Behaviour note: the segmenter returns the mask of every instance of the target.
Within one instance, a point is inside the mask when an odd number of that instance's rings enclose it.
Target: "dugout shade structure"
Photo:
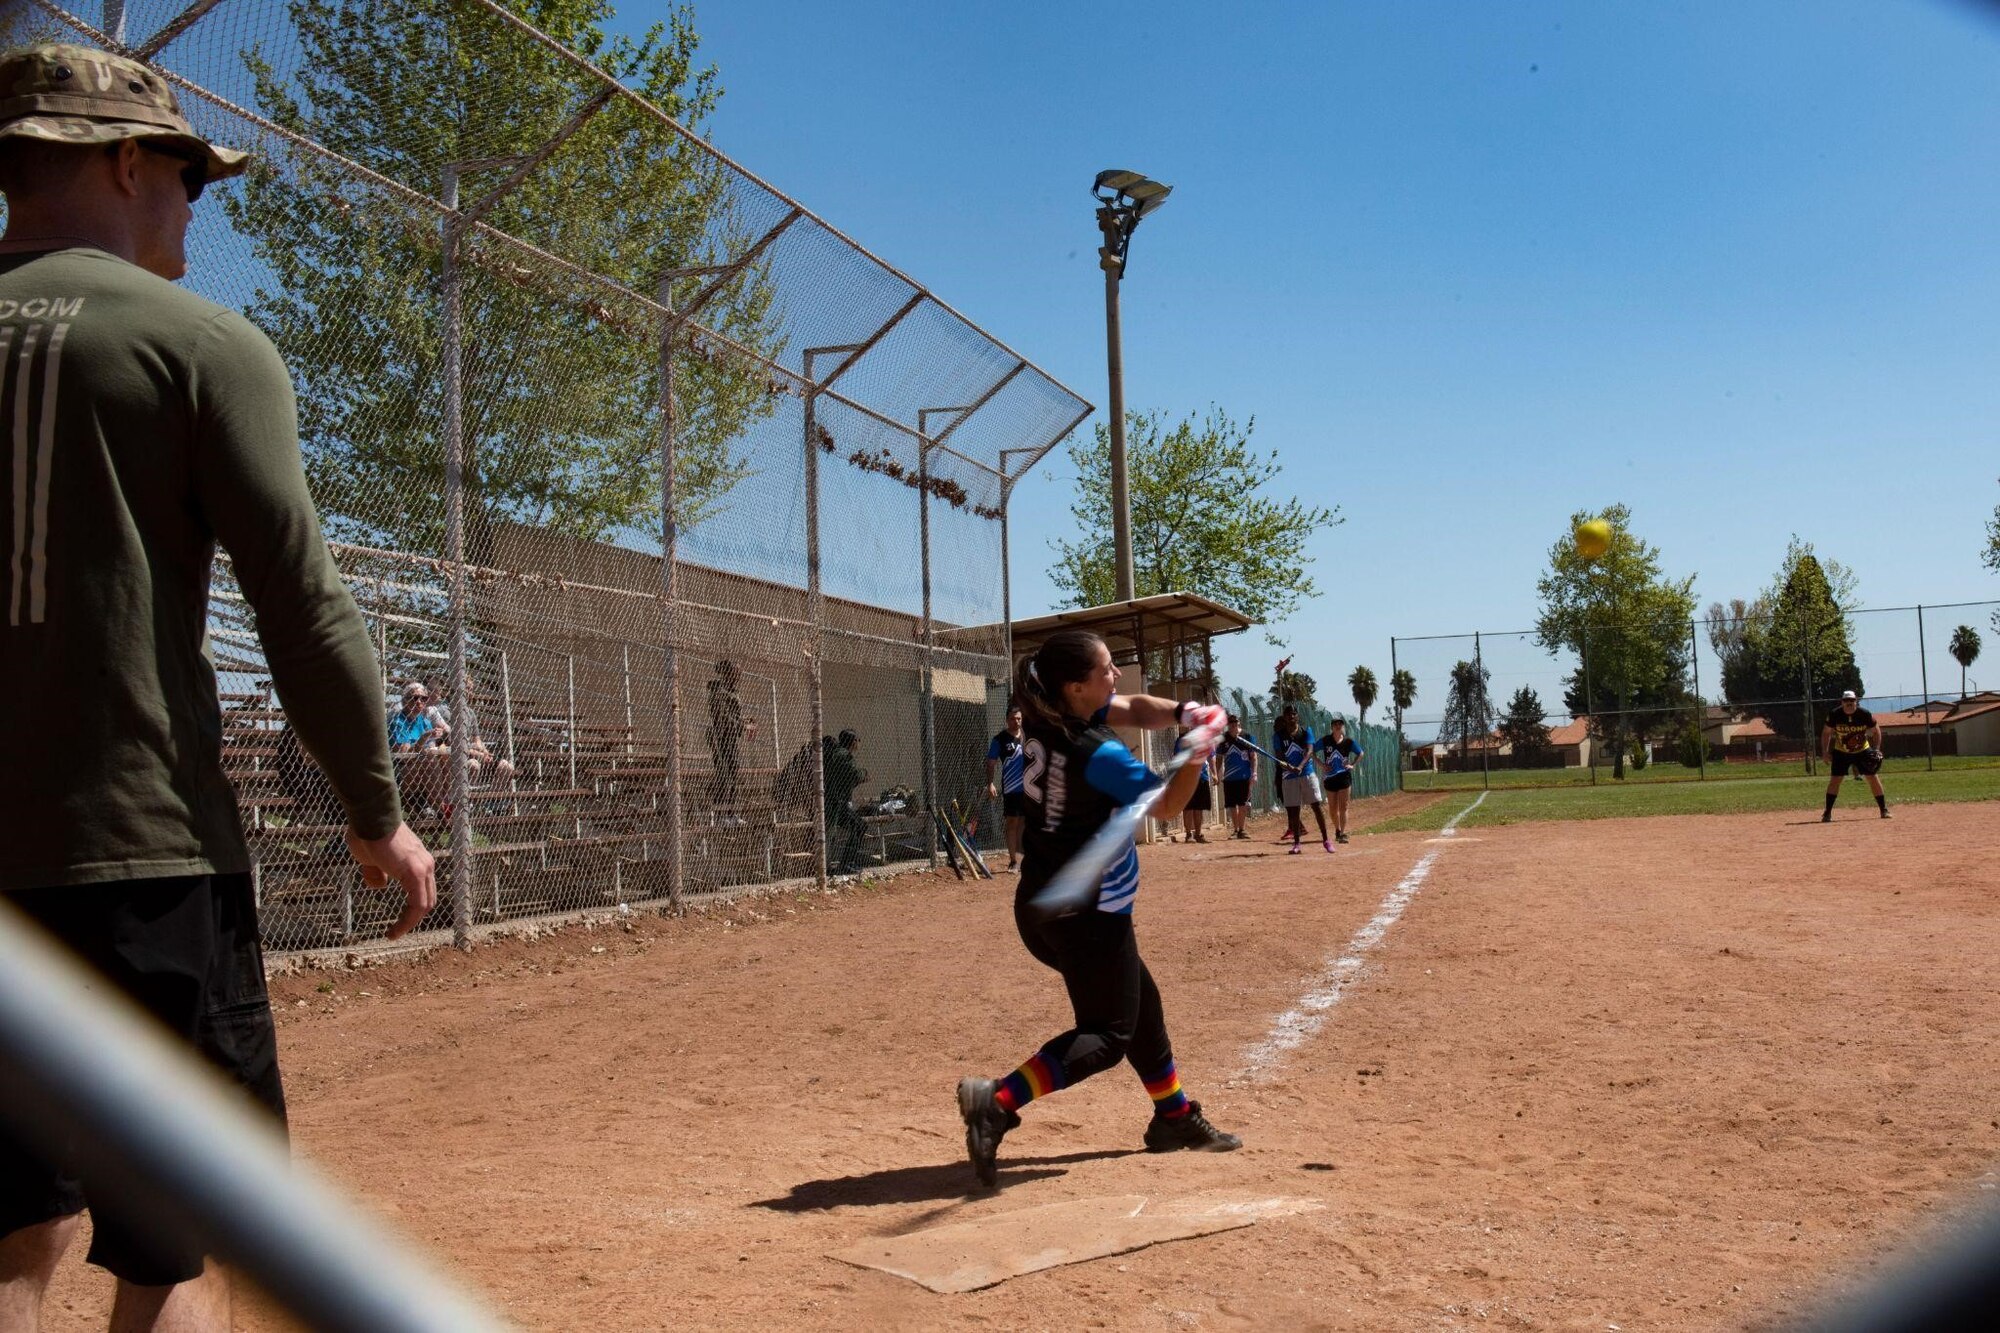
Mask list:
[[[980,790],[985,740],[1002,725],[1009,686],[1007,535],[1013,485],[1090,413],[1090,404],[924,287],[715,148],[699,86],[629,87],[498,0],[195,5],[31,0],[0,8],[0,42],[57,41],[119,51],[157,70],[206,140],[250,153],[251,168],[195,204],[185,286],[252,319],[277,344],[297,387],[302,455],[328,541],[377,644],[385,715],[413,679],[429,685],[453,742],[397,760],[410,823],[439,855],[440,909],[426,925],[463,943],[482,922],[630,906],[936,856],[927,808]],[[400,897],[364,887],[343,847],[339,806],[291,731],[226,555],[217,562],[209,641],[223,709],[223,753],[252,851],[268,948],[348,947],[380,936]]]

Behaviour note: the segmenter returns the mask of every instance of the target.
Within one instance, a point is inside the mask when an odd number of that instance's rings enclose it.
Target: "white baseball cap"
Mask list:
[[[1854,690],[1847,690],[1842,693],[1841,698],[1843,701],[1850,700],[1856,700],[1859,698]]]

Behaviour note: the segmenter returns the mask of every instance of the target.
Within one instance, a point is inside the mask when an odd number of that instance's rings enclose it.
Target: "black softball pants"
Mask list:
[[[1111,1068],[1127,1057],[1142,1077],[1156,1077],[1173,1059],[1159,991],[1139,953],[1132,915],[1089,911],[1051,921],[1034,922],[1021,910],[1026,894],[1017,894],[1015,914],[1018,931],[1032,956],[1061,975],[1073,1008],[1075,1026],[1041,1046],[1041,1053],[1059,1063],[1066,1087]]]

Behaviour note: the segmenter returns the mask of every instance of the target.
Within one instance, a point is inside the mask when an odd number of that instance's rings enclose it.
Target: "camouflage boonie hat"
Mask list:
[[[181,111],[172,88],[158,74],[141,63],[94,48],[63,44],[40,44],[0,53],[0,138],[20,137],[79,144],[107,144],[130,138],[165,138],[194,148],[206,156],[208,182],[243,173],[249,164],[246,153],[209,144],[195,133]]]

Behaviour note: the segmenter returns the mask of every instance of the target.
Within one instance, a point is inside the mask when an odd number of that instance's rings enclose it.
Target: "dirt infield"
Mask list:
[[[1269,841],[1147,848],[1139,924],[1191,1093],[1248,1144],[1237,1155],[1152,1157],[1136,1152],[1148,1106],[1122,1068],[1032,1107],[1003,1147],[1001,1190],[978,1192],[963,1161],[950,1087],[962,1072],[1002,1073],[1067,1022],[1059,985],[1014,940],[1007,878],[987,886],[919,877],[822,898],[766,899],[683,921],[654,919],[371,968],[279,978],[281,1031],[299,1145],[529,1328],[988,1326],[1687,1329],[1765,1327],[1834,1275],[1905,1236],[1991,1175],[2000,1147],[2000,1015],[1991,1003],[2000,938],[1992,871],[2000,839],[1993,805],[1940,805],[1819,825],[1809,810],[1782,816],[1677,817],[1362,836],[1336,853],[1288,857]],[[982,1292],[944,1297],[822,1256],[857,1239],[1065,1199],[1211,1190],[1319,1198],[1325,1210],[1022,1278]],[[1240,1077],[1250,1053],[1429,852],[1428,877],[1320,1031],[1258,1078]],[[72,1263],[53,1302],[51,1328],[83,1327],[105,1284]]]

